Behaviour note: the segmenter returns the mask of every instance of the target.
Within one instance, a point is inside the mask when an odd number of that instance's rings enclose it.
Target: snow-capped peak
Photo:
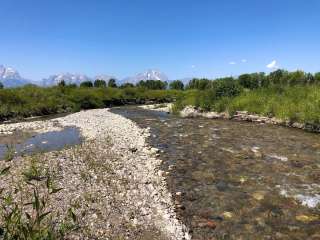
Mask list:
[[[25,79],[20,76],[19,72],[14,69],[10,67],[6,67],[2,65],[0,65],[0,82],[6,87],[15,87],[24,85],[29,83],[31,82]]]
[[[49,76],[50,77],[42,80],[42,85],[45,86],[50,86],[59,84],[62,80],[64,80],[66,84],[75,84],[80,85],[82,82],[89,81],[93,82],[98,79],[101,80],[108,81],[112,78],[114,78],[114,77],[107,75],[104,74],[98,75],[93,78],[86,76],[88,75],[73,73],[60,73],[62,74],[57,74]]]
[[[21,77],[19,73],[14,69],[10,67],[6,67],[2,65],[0,65],[0,79],[4,80],[9,79],[21,79]]]
[[[64,73],[60,73],[62,74],[57,74],[49,76],[49,78],[43,79],[42,84],[45,86],[50,86],[59,84],[61,81],[65,81],[68,84],[75,84],[79,85],[81,82],[88,81],[93,81],[87,76],[82,74]]]
[[[168,77],[163,73],[157,70],[153,70],[151,69],[141,73],[134,75],[136,76],[130,77],[129,77],[123,80],[123,82],[128,82],[136,84],[137,83],[142,80],[146,81],[147,80],[155,80],[168,81]]]

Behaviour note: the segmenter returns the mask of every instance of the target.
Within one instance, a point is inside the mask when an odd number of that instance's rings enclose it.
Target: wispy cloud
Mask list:
[[[232,61],[228,63],[231,65],[235,65],[237,63],[233,61]]]
[[[192,65],[191,68],[194,69],[197,67],[194,65]]]
[[[278,61],[274,60],[266,66],[267,68],[272,69],[277,69],[278,68],[277,63],[277,62]]]
[[[247,59],[242,59],[241,62],[243,63],[247,63]]]

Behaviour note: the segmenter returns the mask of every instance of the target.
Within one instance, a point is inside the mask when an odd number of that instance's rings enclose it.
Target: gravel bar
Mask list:
[[[26,122],[0,125],[0,135],[9,134],[22,130],[26,131],[41,132],[54,131],[72,126],[79,128],[85,141],[78,149],[77,153],[73,148],[55,152],[40,154],[48,159],[46,165],[53,165],[58,161],[61,174],[58,183],[65,189],[57,195],[61,205],[63,201],[71,201],[81,194],[81,191],[92,188],[106,199],[112,198],[108,194],[112,195],[110,188],[105,190],[98,180],[101,176],[110,174],[101,170],[91,172],[87,169],[83,169],[90,175],[91,185],[85,186],[77,171],[91,159],[100,159],[104,159],[102,164],[111,168],[112,181],[117,183],[118,194],[117,192],[119,218],[127,219],[131,225],[145,227],[149,225],[149,229],[157,229],[165,239],[191,239],[188,229],[177,217],[174,207],[172,196],[167,187],[165,174],[161,169],[162,161],[159,157],[159,150],[148,146],[146,139],[150,136],[149,129],[141,129],[134,122],[119,115],[111,113],[107,108],[77,112],[64,117],[44,121]],[[104,227],[102,222],[93,227],[94,223],[90,223],[96,233],[102,232],[100,239],[112,239],[103,228],[108,229],[111,225],[106,221]],[[13,161],[7,165],[18,165],[25,157],[18,157],[20,161]],[[91,148],[92,155],[87,154],[86,160],[84,151]],[[108,156],[114,156],[113,161],[108,162]],[[107,208],[109,204],[104,203],[103,207]],[[91,217],[97,218],[97,214],[92,214]],[[79,236],[73,239],[86,239]],[[102,219],[107,219],[104,213]],[[131,239],[138,239],[131,235]],[[107,200],[99,199],[103,202]]]

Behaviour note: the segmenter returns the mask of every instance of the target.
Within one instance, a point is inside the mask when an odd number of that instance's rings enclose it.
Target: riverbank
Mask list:
[[[316,133],[320,133],[320,125],[307,123],[302,123],[294,122],[286,120],[278,119],[274,117],[267,117],[255,114],[252,114],[247,111],[235,111],[235,114],[231,115],[227,112],[220,112],[222,113],[216,112],[204,111],[193,106],[188,106],[179,112],[181,117],[201,117],[213,119],[224,119],[242,121],[252,122],[264,124],[269,124],[283,126],[292,128],[296,128]]]
[[[188,106],[193,106],[202,113],[205,112],[213,112],[218,113],[209,115],[221,115],[221,113],[226,113],[231,117],[236,119],[257,120],[264,122],[268,122],[286,126],[300,128],[317,132],[320,127],[320,110],[319,106],[320,96],[320,86],[316,84],[304,85],[280,85],[274,84],[267,87],[262,87],[251,89],[242,89],[241,91],[233,92],[236,81],[232,81],[225,85],[219,87],[205,90],[199,90],[187,91],[175,102],[173,110],[178,113]]]
[[[65,226],[69,215],[76,216],[72,223],[77,226],[65,233],[68,239],[172,239],[190,239],[187,228],[177,219],[171,194],[167,190],[165,173],[160,170],[162,162],[158,157],[158,150],[149,146],[145,141],[149,134],[148,129],[142,129],[130,120],[110,112],[106,109],[99,109],[79,112],[68,116],[51,120],[0,125],[0,134],[9,134],[17,130],[40,132],[52,131],[71,126],[79,128],[85,140],[83,144],[65,150],[29,156],[20,156],[2,164],[1,171],[6,170],[4,175],[0,177],[0,186],[4,189],[2,195],[11,196],[18,205],[30,199],[34,186],[39,187],[40,194],[45,194],[47,185],[45,179],[40,176],[51,176],[57,191],[49,197],[44,210],[51,212],[50,217],[56,229]],[[33,177],[25,182],[26,174],[31,172],[33,176],[36,172],[39,178]],[[20,191],[16,191],[17,188],[12,186],[19,186]],[[24,211],[30,211],[27,207]]]
[[[304,123],[294,122],[286,120],[279,119],[275,117],[268,117],[260,115],[250,113],[247,111],[237,111],[233,114],[226,112],[222,112],[206,111],[191,105],[184,107],[181,111],[175,112],[180,116],[184,118],[195,118],[199,117],[211,119],[220,119],[241,121],[254,122],[254,123],[267,124],[282,126],[291,128],[295,128],[307,131],[316,133],[320,133],[320,125],[316,124]],[[173,113],[174,109],[174,104],[170,103],[166,104],[162,104],[146,105],[140,107],[144,109],[156,111],[160,111],[169,113]]]

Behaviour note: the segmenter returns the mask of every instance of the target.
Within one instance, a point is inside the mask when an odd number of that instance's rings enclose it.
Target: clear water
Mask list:
[[[134,108],[117,108],[112,111],[135,121],[142,127],[150,127],[152,135],[149,140],[150,144],[162,150],[161,158],[165,160],[164,171],[170,169],[170,173],[168,180],[169,187],[175,197],[178,215],[190,228],[194,239],[318,239],[320,231],[320,135],[282,127],[241,122],[204,119],[183,119],[163,113],[143,110]]]
[[[0,138],[0,159],[4,159],[9,151],[15,152],[15,155],[29,154],[39,152],[45,152],[62,149],[68,146],[76,145],[81,143],[81,138],[80,131],[76,128],[72,127],[68,127],[60,131],[55,131],[38,134],[29,132],[17,132],[12,135],[2,136]]]

